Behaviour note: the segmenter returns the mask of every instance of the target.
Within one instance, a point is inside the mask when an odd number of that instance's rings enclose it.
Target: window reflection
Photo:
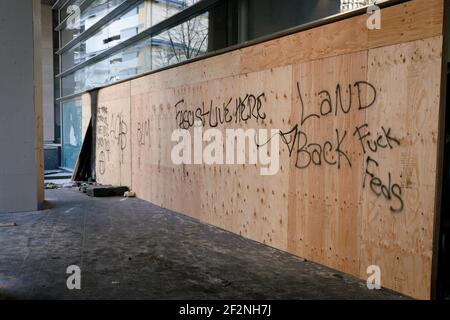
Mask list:
[[[63,95],[69,95],[122,80],[134,76],[190,59],[206,53],[208,48],[209,13],[204,13],[189,20],[150,39],[144,39],[102,61],[92,64],[69,75],[62,80],[63,86]],[[149,18],[165,19],[199,0],[190,0],[188,1],[176,1],[175,5],[172,1],[143,1],[138,7],[131,10],[125,15],[90,39],[84,42],[63,56],[63,64],[65,68],[75,65],[123,41],[144,30]],[[152,3],[152,11],[145,5]],[[147,13],[152,13],[151,18]]]
[[[99,87],[188,60],[212,51],[218,50],[314,21],[369,4],[371,0],[236,0],[223,0],[212,6],[204,13],[199,12],[196,16],[161,33],[139,41],[105,59],[78,70],[62,79],[63,96],[79,93],[94,88]],[[142,0],[137,5],[96,33],[89,39],[82,42],[62,56],[62,64],[64,70],[83,62],[155,25],[201,0]]]
[[[93,57],[102,52],[134,36],[145,29],[145,23],[140,18],[142,15],[142,10],[145,10],[144,5],[142,4],[128,10],[121,16],[115,19],[101,29],[87,40],[81,42],[72,48],[62,54],[61,59],[62,65],[62,69],[66,70]]]
[[[146,29],[166,19],[200,0],[195,0],[179,1],[173,0],[167,1],[143,0],[120,16],[111,21],[87,40],[81,42],[61,55],[61,62],[63,71],[68,69],[91,58],[104,51],[132,37]],[[83,12],[79,29],[73,30],[66,29],[62,32],[62,36],[69,32],[73,33],[69,41],[94,24],[107,13],[113,10],[124,1],[120,0],[109,1],[105,0],[97,0],[84,12]],[[85,18],[90,15],[89,19]]]
[[[375,2],[373,1],[375,0],[341,0],[341,12],[344,12],[360,8],[361,7],[369,5]]]
[[[63,127],[62,138],[63,142],[62,145],[63,149],[62,158],[62,167],[70,169],[73,169],[76,163],[82,144],[82,116],[81,99],[75,99],[63,103],[62,108],[62,115]]]
[[[154,38],[152,42],[152,62],[154,69],[159,68],[194,58],[207,52],[208,46],[208,13],[205,13],[167,31]]]
[[[79,36],[83,32],[99,21],[101,19],[116,8],[127,0],[96,0],[94,2],[81,12],[79,19],[69,26],[67,24],[61,32],[61,47],[62,47],[72,40]]]

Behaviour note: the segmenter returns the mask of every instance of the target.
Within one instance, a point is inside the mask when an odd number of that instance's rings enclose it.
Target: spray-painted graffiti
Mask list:
[[[142,158],[141,148],[145,148],[143,147],[149,148],[151,147],[150,142],[150,119],[149,118],[142,120],[138,120],[136,124],[137,133],[136,138],[138,148],[137,153],[138,168],[140,169],[141,168]]]
[[[98,172],[102,175],[106,173],[106,165],[107,159],[109,162],[111,149],[109,135],[108,109],[105,107],[99,107],[97,114],[97,126],[96,147],[99,153],[98,166]]]
[[[219,105],[212,100],[207,103],[203,102],[202,106],[195,108],[195,111],[188,109],[186,99],[182,99],[175,104],[176,114],[176,124],[178,129],[188,129],[194,126],[195,121],[200,121],[203,126],[209,125],[212,129],[226,123],[237,123],[246,122],[252,119],[257,121],[266,119],[266,115],[263,110],[263,102],[265,98],[265,93],[259,94],[247,94],[243,96],[235,98],[230,98]]]
[[[321,99],[316,112],[307,112],[305,106],[301,89],[300,83],[297,83],[297,92],[300,105],[300,123],[295,125],[290,130],[280,131],[281,141],[287,145],[290,158],[294,156],[294,165],[300,170],[304,170],[312,166],[320,166],[325,165],[334,166],[339,170],[344,166],[353,167],[350,158],[344,147],[347,139],[357,139],[361,148],[361,153],[365,158],[365,168],[362,189],[367,187],[378,197],[382,196],[390,203],[389,207],[392,212],[403,211],[404,203],[402,196],[402,189],[400,185],[392,181],[392,175],[389,171],[384,181],[373,173],[375,169],[380,167],[380,163],[375,159],[375,155],[383,150],[391,150],[400,145],[400,141],[392,134],[392,129],[382,126],[374,135],[366,122],[352,129],[335,129],[333,136],[323,141],[313,141],[303,127],[307,121],[320,120],[326,117],[335,117],[341,114],[345,115],[351,112],[359,112],[374,107],[377,97],[377,89],[371,84],[364,81],[358,81],[348,87],[346,99],[343,99],[341,85],[337,84],[333,101],[330,92],[324,89],[316,95]],[[356,91],[357,99],[356,104],[352,99],[352,93],[353,87]],[[366,103],[362,103],[366,96],[370,97]],[[354,130],[351,135],[350,130]]]
[[[347,130],[342,131],[335,129],[336,134],[335,139],[328,140],[323,143],[310,143],[306,133],[299,129],[299,125],[297,124],[290,130],[286,132],[280,131],[280,134],[283,142],[288,146],[289,154],[291,156],[296,155],[295,166],[299,169],[305,169],[312,165],[317,165],[319,166],[325,163],[329,165],[337,166],[339,170],[345,161],[351,168],[351,162],[347,154],[341,147],[347,135]]]
[[[98,163],[98,172],[102,175],[106,173],[108,163],[112,162],[112,152],[117,150],[119,154],[118,160],[121,165],[124,161],[124,151],[126,150],[127,146],[128,125],[122,113],[120,112],[111,112],[110,114],[108,107],[104,106],[99,106],[97,113],[97,145],[96,145],[99,156]]]
[[[352,169],[352,163],[358,155],[363,155],[365,161],[357,161],[365,164],[361,188],[368,190],[378,197],[382,197],[389,203],[389,207],[392,212],[402,211],[404,207],[404,201],[402,195],[402,188],[390,171],[386,171],[378,159],[377,154],[388,151],[400,146],[400,141],[395,135],[392,129],[384,125],[378,128],[371,128],[368,123],[363,122],[352,127],[334,128],[328,137],[318,139],[308,130],[310,122],[315,121],[319,122],[334,117],[346,117],[359,118],[352,115],[366,111],[376,107],[378,92],[374,85],[366,81],[357,81],[344,86],[339,83],[331,90],[321,90],[313,93],[319,100],[317,104],[310,109],[305,105],[300,83],[296,83],[296,93],[299,103],[299,123],[293,125],[290,129],[282,130],[277,134],[288,149],[289,157],[293,158],[293,164],[299,170],[306,170],[311,167],[331,166],[339,170],[347,167]],[[174,105],[176,113],[175,117],[176,128],[187,130],[199,123],[203,126],[213,128],[232,123],[236,124],[245,123],[252,120],[256,122],[267,119],[264,107],[266,100],[266,93],[256,94],[249,93],[238,97],[232,97],[219,102],[210,100],[192,108],[185,99],[181,99]],[[150,146],[150,121],[144,119],[137,122],[137,140],[138,146]],[[260,148],[268,144],[273,137],[264,143],[256,145]],[[346,148],[353,145],[351,155]],[[139,168],[141,164],[141,153],[138,156]],[[355,152],[354,146],[362,152]]]
[[[142,121],[137,120],[137,138],[138,146],[145,146],[149,144],[150,132],[150,121],[151,120],[147,119]]]

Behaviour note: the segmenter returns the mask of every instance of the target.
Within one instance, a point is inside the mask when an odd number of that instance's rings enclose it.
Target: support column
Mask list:
[[[44,197],[43,168],[43,128],[42,105],[42,82],[41,77],[40,38],[41,2],[37,0],[1,0],[0,5],[0,137],[0,213],[6,212],[34,211],[42,208]]]

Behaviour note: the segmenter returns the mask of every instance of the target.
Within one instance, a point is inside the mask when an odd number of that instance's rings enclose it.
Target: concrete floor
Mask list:
[[[385,290],[371,291],[367,289],[364,282],[260,244],[137,199],[108,198],[94,199],[79,193],[77,189],[47,190],[46,196],[51,209],[39,212],[8,214],[0,214],[0,223],[16,222],[16,227],[0,228],[0,299],[398,299],[403,297]],[[69,265],[79,265],[82,273],[81,290],[69,291],[66,286],[66,270]]]

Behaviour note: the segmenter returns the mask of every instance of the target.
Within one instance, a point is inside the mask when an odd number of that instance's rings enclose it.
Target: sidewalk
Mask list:
[[[398,299],[403,297],[386,290],[372,291],[367,289],[365,283],[351,277],[208,225],[137,199],[107,198],[90,198],[74,189],[47,190],[46,196],[50,209],[39,212],[0,215],[0,223],[15,222],[17,227],[0,228],[0,299]],[[66,286],[66,270],[71,264],[81,267],[81,290],[68,290]]]

